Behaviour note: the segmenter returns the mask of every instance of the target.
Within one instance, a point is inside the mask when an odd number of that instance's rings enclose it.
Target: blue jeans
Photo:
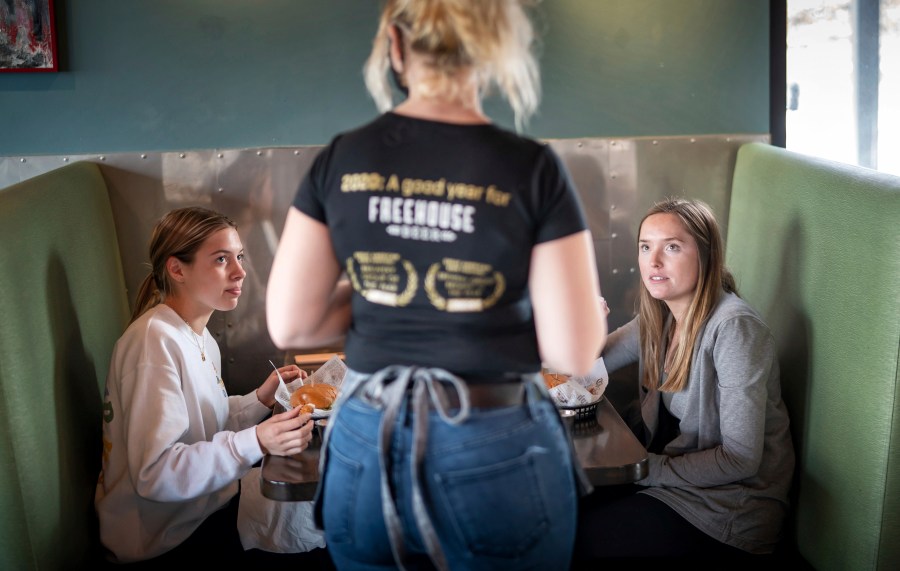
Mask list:
[[[522,405],[490,409],[472,408],[464,421],[453,425],[432,408],[427,411],[427,433],[417,478],[412,477],[414,468],[412,406],[405,396],[397,414],[388,449],[390,490],[402,532],[402,557],[405,569],[434,569],[427,547],[429,535],[436,537],[449,569],[567,569],[574,545],[577,510],[577,496],[571,448],[554,405],[533,386],[526,390],[528,397]],[[342,401],[330,422],[320,499],[327,546],[338,569],[345,570],[397,569],[388,527],[385,523],[379,436],[384,409],[357,392]],[[417,522],[415,494],[417,485],[434,534]]]

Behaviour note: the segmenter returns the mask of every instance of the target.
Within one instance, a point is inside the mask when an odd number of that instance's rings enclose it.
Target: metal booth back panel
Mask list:
[[[279,363],[285,355],[272,345],[265,322],[265,288],[277,242],[287,212],[300,181],[321,147],[311,147],[185,151],[181,152],[64,156],[0,157],[0,189],[80,159],[98,163],[109,187],[130,304],[148,270],[147,248],[152,227],[168,210],[189,205],[203,205],[229,215],[237,224],[245,248],[247,276],[241,302],[233,312],[215,312],[208,326],[222,348],[224,380],[232,393],[252,391],[270,371],[269,360]],[[611,309],[609,325],[612,330],[633,318],[640,276],[636,264],[636,233],[639,220],[650,205],[666,196],[679,195],[702,199],[710,204],[726,231],[732,175],[737,148],[746,142],[768,142],[768,135],[714,135],[690,137],[607,139],[595,138],[548,140],[568,168],[581,198],[594,239],[600,283]]]

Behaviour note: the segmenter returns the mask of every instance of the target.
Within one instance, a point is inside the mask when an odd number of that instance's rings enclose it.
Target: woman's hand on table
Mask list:
[[[274,415],[257,425],[256,430],[257,438],[263,453],[278,456],[288,456],[300,453],[307,448],[311,439],[314,424],[311,420],[311,413],[300,414],[301,407],[297,407],[291,410]]]
[[[273,370],[266,379],[256,391],[257,397],[262,404],[271,409],[275,406],[275,394],[278,387],[278,374]],[[286,384],[298,379],[303,379],[307,378],[308,374],[305,370],[301,369],[296,365],[291,364],[277,369]]]

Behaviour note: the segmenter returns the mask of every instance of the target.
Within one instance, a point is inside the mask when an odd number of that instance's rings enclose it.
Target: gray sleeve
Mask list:
[[[601,353],[608,372],[612,372],[638,361],[640,357],[638,317],[618,328],[610,334]]]
[[[711,443],[707,448],[701,441],[700,450],[675,456],[650,454],[649,476],[640,481],[640,485],[674,487],[686,485],[708,487],[736,482],[752,476],[758,472],[763,452],[768,379],[774,373],[775,353],[773,341],[767,327],[754,316],[740,315],[726,320],[717,326],[711,339],[716,378],[694,378],[693,373],[690,382],[717,383],[716,391],[703,391],[711,395],[718,393],[718,409],[711,401],[708,422],[718,422],[721,442]]]

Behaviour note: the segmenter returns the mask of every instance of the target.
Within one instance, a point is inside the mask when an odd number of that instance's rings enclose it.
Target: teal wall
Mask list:
[[[367,120],[377,113],[364,88],[361,72],[376,26],[379,0],[126,0],[56,0],[62,70],[58,73],[0,73],[0,156],[308,145],[325,144],[333,134]],[[544,97],[539,114],[526,131],[537,138],[620,137],[769,132],[768,0],[544,0],[538,5]],[[492,97],[485,108],[501,125],[512,126],[511,114],[501,100]]]

